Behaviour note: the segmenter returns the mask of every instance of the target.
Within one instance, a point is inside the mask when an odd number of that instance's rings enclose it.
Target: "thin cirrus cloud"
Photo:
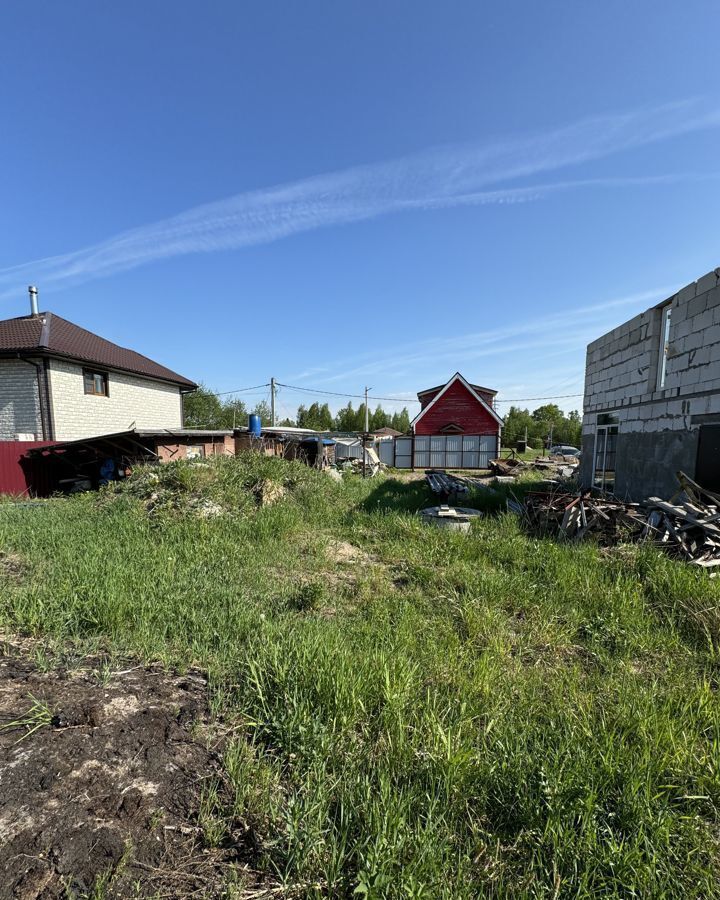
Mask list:
[[[39,259],[0,270],[0,299],[12,296],[30,280],[41,282],[44,289],[62,288],[176,256],[233,249],[273,242],[300,232],[361,221],[395,212],[467,205],[529,203],[558,192],[584,188],[637,186],[708,177],[694,174],[570,180],[509,188],[504,182],[536,176],[720,124],[720,109],[701,109],[699,101],[684,101],[638,111],[593,117],[541,134],[455,146],[439,147],[399,159],[358,166],[260,190],[244,192],[120,234],[77,251]]]
[[[465,365],[482,358],[499,355],[506,357],[512,352],[537,350],[544,360],[552,346],[567,351],[583,352],[587,343],[602,333],[599,329],[612,327],[620,309],[631,308],[642,310],[670,295],[675,288],[668,285],[566,310],[534,319],[524,319],[510,325],[475,333],[436,338],[400,345],[393,345],[392,352],[383,349],[343,359],[343,364],[329,365],[324,376],[320,369],[298,373],[287,380],[307,381],[311,378],[325,386],[341,381],[363,380],[378,375],[397,378],[420,367],[427,369],[429,359],[437,369],[438,381],[442,381],[448,366]],[[532,361],[532,356],[523,356],[524,362]]]
[[[288,376],[287,381],[330,390],[340,381],[350,384],[383,384],[381,394],[399,399],[397,403],[383,404],[391,410],[416,405],[416,391],[433,383],[442,383],[457,369],[476,372],[482,382],[479,366],[486,360],[492,367],[492,386],[499,390],[497,401],[503,405],[514,399],[583,392],[583,362],[586,345],[600,334],[617,324],[618,316],[641,311],[671,295],[677,286],[663,285],[652,289],[587,304],[536,319],[524,319],[510,325],[475,333],[441,337],[393,346],[391,351],[382,348],[334,363]],[[525,370],[537,369],[531,386],[517,382],[519,356]],[[581,400],[577,396],[558,401],[565,409],[577,408]],[[557,369],[547,368],[550,360],[557,360]],[[417,382],[418,372],[422,372],[422,385]],[[432,369],[428,371],[428,361],[432,361]]]

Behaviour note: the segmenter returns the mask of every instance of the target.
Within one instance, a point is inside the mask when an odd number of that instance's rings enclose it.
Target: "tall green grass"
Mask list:
[[[202,466],[179,465],[161,471],[164,501],[148,512],[148,496],[156,490],[139,479],[119,491],[55,501],[33,508],[0,503],[0,549],[22,556],[26,576],[3,580],[0,619],[6,629],[45,635],[59,654],[91,648],[209,670],[215,711],[234,727],[224,760],[236,796],[218,836],[240,821],[253,835],[260,865],[279,876],[297,896],[420,898],[531,897],[718,897],[718,806],[720,802],[720,705],[717,694],[720,588],[703,574],[666,558],[653,548],[623,547],[611,551],[528,536],[508,514],[487,515],[465,536],[424,527],[412,513],[432,502],[422,482],[348,478],[339,484],[298,464],[249,456]],[[252,488],[265,478],[284,485],[288,493],[275,505],[259,508]],[[212,498],[224,514],[206,519],[197,515],[197,500]],[[332,554],[335,541],[347,541],[361,552],[344,562]],[[493,506],[479,494],[467,502]]]

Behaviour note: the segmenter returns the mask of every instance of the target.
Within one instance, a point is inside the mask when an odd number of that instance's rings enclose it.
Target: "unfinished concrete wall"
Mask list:
[[[615,494],[641,500],[652,494],[666,495],[674,490],[676,469],[681,469],[694,477],[699,425],[720,421],[720,268],[688,285],[671,297],[592,342],[587,348],[581,477],[585,485],[591,484],[594,442],[598,415],[610,414],[618,418]],[[664,310],[668,305],[671,311],[664,385],[658,386],[658,374],[663,357],[661,336]]]

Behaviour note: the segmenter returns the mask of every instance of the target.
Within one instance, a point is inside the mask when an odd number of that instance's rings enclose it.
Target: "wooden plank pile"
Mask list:
[[[590,492],[574,494],[559,491],[553,492],[529,492],[521,503],[515,496],[508,502],[508,509],[521,514],[533,530],[544,532],[554,532],[566,538],[580,540],[592,535],[602,544],[609,545],[625,540],[637,539],[642,535],[646,522],[638,504],[630,504],[611,499],[591,497]]]
[[[680,471],[677,475],[680,488],[668,502],[653,496],[647,502],[648,509],[646,535],[664,546],[675,555],[693,564],[706,568],[720,566],[720,495],[703,488]]]
[[[668,501],[653,496],[644,504],[627,503],[608,497],[593,497],[590,491],[574,495],[565,491],[529,492],[521,501],[513,494],[507,502],[508,510],[522,516],[532,530],[544,533],[554,533],[567,539],[580,540],[592,536],[602,545],[608,546],[624,541],[650,540],[677,557],[704,568],[720,566],[720,495],[703,488],[680,471],[677,475],[680,490]]]

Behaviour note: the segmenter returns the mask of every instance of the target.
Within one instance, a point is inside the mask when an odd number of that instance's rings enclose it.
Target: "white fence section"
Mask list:
[[[362,440],[359,438],[337,438],[335,448],[335,458],[339,461],[349,459],[362,459]],[[374,449],[377,453],[381,462],[389,466],[395,465],[394,460],[395,455],[394,442],[393,437],[385,437],[385,438],[368,441],[368,447]]]
[[[395,439],[395,468],[484,469],[488,467],[489,461],[498,456],[498,439],[496,435],[444,435],[420,436],[413,437],[399,437]]]

